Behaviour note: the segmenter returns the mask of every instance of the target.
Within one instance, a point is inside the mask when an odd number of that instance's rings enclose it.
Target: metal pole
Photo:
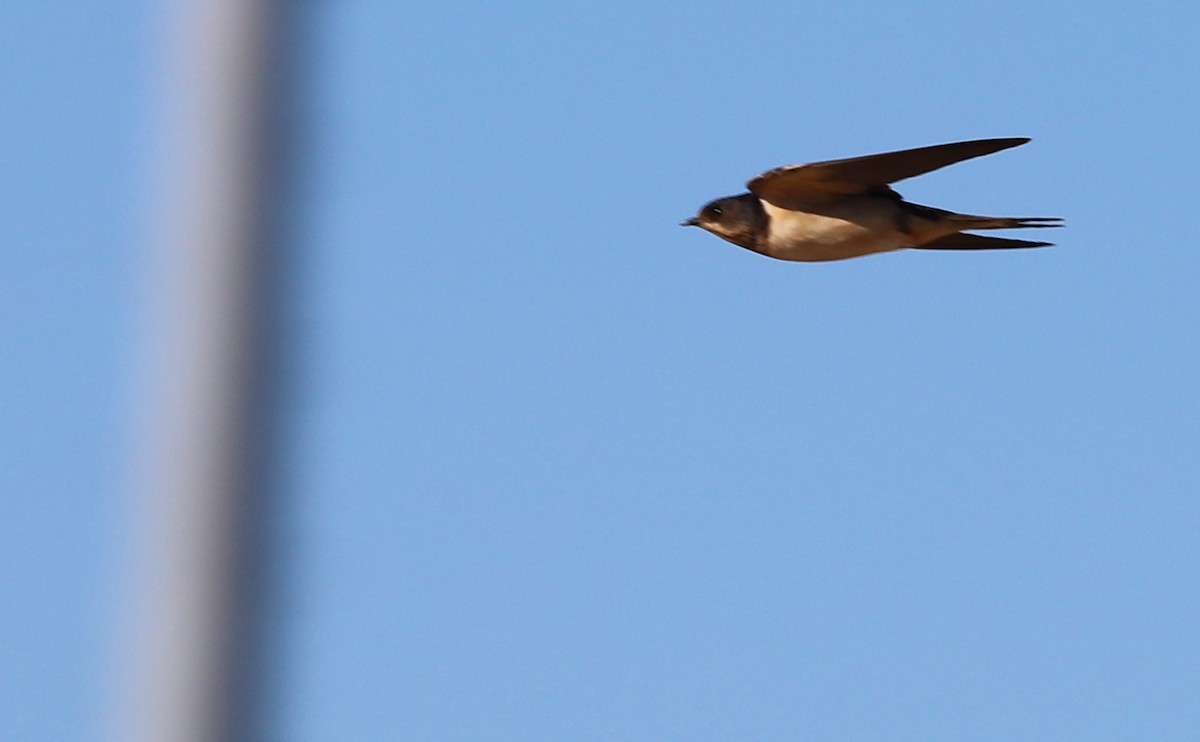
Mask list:
[[[147,492],[148,540],[140,551],[142,575],[132,686],[122,723],[127,738],[141,742],[212,742],[263,738],[264,620],[273,598],[268,574],[273,492],[274,404],[278,390],[275,326],[280,265],[283,188],[281,164],[282,37],[287,31],[288,0],[177,0],[175,24],[177,51],[172,68],[171,168],[166,196],[169,206],[159,260],[155,326],[158,340],[148,451]]]

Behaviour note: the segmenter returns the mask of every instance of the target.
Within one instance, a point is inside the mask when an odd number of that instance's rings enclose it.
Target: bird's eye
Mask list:
[[[713,205],[708,207],[706,215],[711,218],[718,218],[722,216],[723,212],[722,208],[717,205]]]

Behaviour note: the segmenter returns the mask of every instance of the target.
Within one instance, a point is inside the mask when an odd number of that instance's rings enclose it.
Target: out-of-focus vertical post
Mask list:
[[[289,0],[175,0],[174,47],[170,68],[169,170],[156,271],[154,330],[157,334],[145,474],[146,539],[141,550],[140,615],[135,617],[132,680],[122,719],[123,735],[138,742],[207,742],[261,739],[266,674],[263,623],[278,589],[270,580],[275,489],[273,462],[278,375],[279,281],[282,272],[287,133],[282,115],[291,86],[287,66],[294,27]]]

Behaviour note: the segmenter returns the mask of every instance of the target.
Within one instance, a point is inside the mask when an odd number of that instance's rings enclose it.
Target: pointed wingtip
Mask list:
[[[999,138],[992,141],[999,145],[999,149],[1005,149],[1020,146],[1028,143],[1032,141],[1031,137],[1009,137],[1005,138]]]

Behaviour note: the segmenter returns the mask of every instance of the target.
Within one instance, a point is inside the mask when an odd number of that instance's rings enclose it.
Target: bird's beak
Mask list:
[[[680,222],[680,226],[698,226],[699,224],[698,220],[693,217]]]

